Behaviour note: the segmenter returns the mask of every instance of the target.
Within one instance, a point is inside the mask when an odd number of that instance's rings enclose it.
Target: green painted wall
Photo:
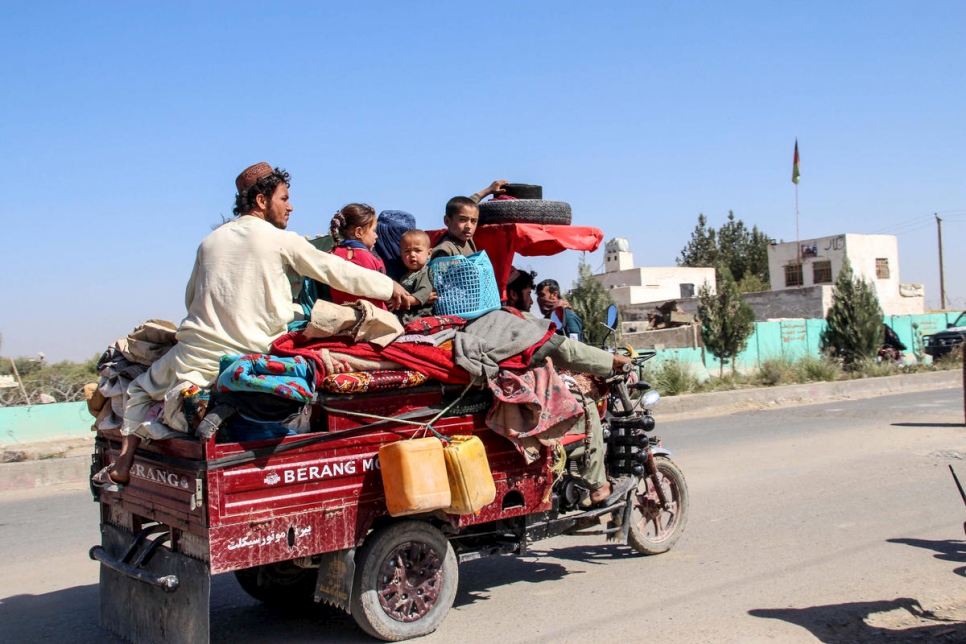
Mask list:
[[[748,342],[748,348],[737,356],[736,367],[738,371],[753,371],[758,369],[763,361],[784,358],[796,361],[807,355],[820,356],[820,337],[825,325],[825,319],[791,319],[779,321],[756,322],[754,331]],[[900,316],[886,316],[884,320],[897,334],[907,348],[906,354],[913,354],[916,335],[928,335],[944,329],[959,316],[958,312]],[[705,349],[670,348],[659,351],[654,360],[655,366],[665,361],[674,360],[691,363],[700,379],[719,374],[719,361]],[[725,372],[730,371],[730,365],[726,365]]]
[[[80,438],[90,435],[94,419],[88,412],[86,402],[74,402],[0,408],[0,446],[6,447],[19,444],[46,441],[65,438]]]

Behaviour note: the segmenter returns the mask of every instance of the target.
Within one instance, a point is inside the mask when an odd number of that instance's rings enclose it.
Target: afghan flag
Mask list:
[[[797,138],[796,137],[794,152],[793,162],[792,179],[791,179],[793,183],[798,184],[800,175],[800,160],[799,155]]]

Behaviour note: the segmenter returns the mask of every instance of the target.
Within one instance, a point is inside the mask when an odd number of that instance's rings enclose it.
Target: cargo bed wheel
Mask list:
[[[235,571],[235,577],[244,591],[255,599],[274,608],[290,610],[301,610],[314,605],[315,582],[319,571],[315,569],[301,568],[290,562],[281,562]]]
[[[351,600],[351,614],[362,629],[372,636],[388,641],[397,641],[428,634],[436,630],[448,612],[454,600],[458,582],[458,564],[452,547],[439,530],[425,522],[406,520],[386,527],[372,534],[359,552]]]

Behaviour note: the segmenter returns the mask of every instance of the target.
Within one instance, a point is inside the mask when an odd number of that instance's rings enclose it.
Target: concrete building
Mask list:
[[[708,283],[713,293],[715,289],[715,270],[711,268],[669,267],[635,267],[628,240],[623,238],[615,238],[605,243],[605,272],[594,276],[609,291],[615,303],[621,305],[660,303],[670,300],[676,300],[696,298],[702,285]]]
[[[750,302],[760,314],[762,309],[775,308],[770,317],[823,317],[831,301],[832,287],[841,270],[844,258],[848,257],[854,273],[872,284],[885,315],[899,315],[922,314],[924,310],[924,290],[921,284],[901,284],[899,277],[898,246],[896,237],[891,235],[872,235],[842,234],[833,236],[769,245],[768,252],[771,294],[755,294],[760,302]],[[785,315],[781,301],[794,302],[795,315]]]

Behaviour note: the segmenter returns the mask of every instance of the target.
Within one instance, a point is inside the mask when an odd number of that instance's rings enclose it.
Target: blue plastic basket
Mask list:
[[[473,319],[500,308],[500,295],[492,265],[484,250],[467,257],[462,256],[442,257],[434,260],[429,264],[438,298],[434,306],[434,315],[453,315],[469,319]]]

